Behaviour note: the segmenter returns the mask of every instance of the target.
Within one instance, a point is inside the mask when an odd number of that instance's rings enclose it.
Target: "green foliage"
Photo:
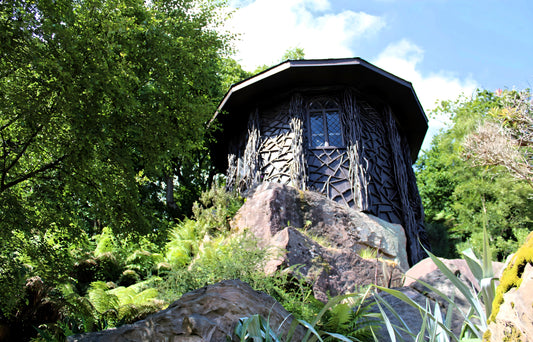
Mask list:
[[[93,253],[97,257],[106,253],[111,253],[118,249],[118,243],[112,231],[109,227],[103,227],[101,234],[93,236],[96,242],[96,246]]]
[[[5,315],[8,319],[13,315],[22,298],[21,288],[22,289],[28,274],[28,268],[18,260],[17,255],[8,256],[10,255],[0,254],[0,275],[1,273],[0,282],[0,301],[2,304],[2,308],[0,312],[0,318]]]
[[[176,225],[169,233],[170,237],[165,249],[165,258],[168,263],[173,266],[182,267],[188,264],[191,260],[193,255],[197,253],[198,245],[198,238],[196,228],[196,221],[187,219]]]
[[[301,60],[305,58],[305,53],[303,48],[297,47],[292,47],[294,48],[287,49],[283,55],[281,59],[282,61],[289,60]]]
[[[265,252],[258,247],[256,242],[249,236],[243,235],[239,237],[230,239],[222,237],[214,238],[207,238],[196,242],[198,245],[198,250],[194,257],[190,259],[192,263],[182,266],[176,265],[168,275],[165,282],[160,285],[160,290],[163,298],[169,301],[175,300],[185,293],[201,287],[227,279],[240,279],[249,283],[253,286],[253,284],[263,277],[262,272],[263,263]]]
[[[225,191],[223,183],[213,184],[209,190],[202,193],[198,201],[193,206],[193,211],[196,222],[197,221],[199,232],[200,234],[220,232],[226,232],[230,227],[229,222],[243,204],[244,199],[239,195]]]
[[[349,294],[335,297],[329,300],[310,322],[300,319],[294,319],[285,336],[280,335],[281,327],[271,327],[268,319],[258,315],[254,315],[241,319],[237,325],[235,331],[236,336],[242,341],[292,341],[293,335],[297,325],[300,324],[305,328],[306,333],[301,341],[355,341],[368,340],[371,326],[376,328],[376,315],[368,312],[368,304],[363,305],[363,301],[368,293],[368,291],[363,294]],[[354,298],[358,298],[357,305],[350,305],[344,302]]]
[[[157,265],[164,261],[164,257],[158,253],[152,253],[148,251],[144,250],[135,250],[131,255],[127,257],[126,262],[126,268],[134,271],[138,274],[144,279],[150,277],[153,273],[157,273]]]
[[[364,259],[376,259],[378,250],[374,248],[362,248],[358,253],[359,256]]]
[[[192,203],[210,183],[213,171],[205,152],[207,124],[225,87],[225,81],[238,66],[223,68],[224,63],[232,64],[225,56],[229,38],[218,30],[222,19],[216,16],[221,2],[185,0],[156,1],[94,0],[25,1],[7,0],[0,4],[0,227],[0,300],[0,319],[14,314],[22,296],[18,295],[27,276],[38,275],[51,287],[68,281],[69,276],[82,276],[79,265],[87,266],[83,288],[95,280],[109,280],[122,273],[125,259],[133,253],[122,248],[144,233],[155,241],[165,237],[169,222],[190,212]],[[129,263],[144,278],[154,271],[154,264],[162,258],[153,255],[154,251],[139,244],[139,249],[151,253],[150,257],[140,257]],[[90,239],[99,234],[95,250]]]
[[[479,122],[489,117],[494,108],[502,108],[504,102],[500,96],[488,91],[479,91],[471,98],[461,98],[456,101],[443,102],[432,115],[449,117],[453,123],[452,127],[435,136],[430,149],[419,158],[416,165],[417,180],[425,211],[429,238],[437,247],[438,254],[445,257],[456,257],[459,251],[471,247],[479,254],[482,248],[484,215],[483,210],[484,205],[487,213],[487,227],[493,248],[494,256],[501,260],[515,250],[525,236],[524,232],[530,231],[533,218],[533,206],[530,200],[532,189],[524,182],[517,181],[507,170],[500,168],[487,168],[473,165],[463,158],[463,140],[467,135],[475,130]]]
[[[79,1],[63,0],[55,2],[39,1],[30,4],[24,1],[12,0],[4,3],[2,9],[8,44],[3,44],[0,86],[2,96],[2,142],[0,192],[10,191],[12,201],[21,202],[26,195],[19,191],[26,184],[37,184],[52,196],[67,195],[68,199],[90,204],[85,211],[89,219],[120,223],[127,221],[138,228],[145,224],[141,206],[136,205],[141,195],[136,177],[140,169],[153,182],[159,182],[174,159],[181,159],[201,147],[206,123],[212,114],[216,101],[212,92],[218,89],[217,63],[225,47],[225,38],[215,31],[217,23],[211,4],[187,0],[145,2],[141,1]]]
[[[294,47],[286,50],[279,61],[278,60],[279,63],[284,62],[288,60],[301,60],[305,58],[305,53],[303,49],[304,48]],[[268,69],[268,68],[272,67],[272,65],[268,65],[264,64],[265,65],[258,66],[252,74],[257,74]]]
[[[256,314],[249,317],[240,318],[235,329],[235,334],[241,342],[254,342],[258,341],[275,342],[280,342],[275,332],[270,328],[269,320],[261,316]]]
[[[64,333],[75,333],[92,331],[105,328],[114,327],[119,325],[133,322],[162,309],[166,306],[163,301],[157,300],[158,293],[154,285],[162,280],[158,278],[154,278],[126,287],[117,287],[112,283],[107,283],[100,281],[91,283],[88,293],[86,297],[82,297],[77,294],[72,287],[66,286],[62,288],[63,294],[66,301],[64,308],[65,313],[65,318],[58,323]]]
[[[357,341],[368,341],[372,340],[373,330],[377,330],[379,326],[380,315],[370,311],[374,303],[366,301],[371,291],[371,287],[367,287],[366,290],[362,289],[351,295],[343,301],[327,310],[319,323],[319,327],[324,331],[328,331],[338,333],[351,339]],[[334,338],[326,336],[325,341],[332,341]]]
[[[222,89],[224,92],[228,91],[231,86],[249,77],[253,76],[253,74],[242,69],[242,67],[233,59],[229,58],[225,58],[221,60],[221,73],[222,85],[223,83]],[[221,93],[221,97],[225,95],[225,93]]]

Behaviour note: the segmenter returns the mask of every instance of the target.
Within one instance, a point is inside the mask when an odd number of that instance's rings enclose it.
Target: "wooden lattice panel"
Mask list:
[[[309,181],[308,186],[310,190],[316,191],[324,194],[329,198],[337,202],[345,204],[351,207],[354,205],[352,192],[348,174],[349,160],[347,153],[344,149],[337,149],[318,148],[309,150],[308,167]]]
[[[389,222],[402,224],[402,209],[394,174],[393,169],[391,150],[387,137],[387,133],[383,124],[383,116],[366,103],[359,102],[361,119],[363,127],[362,132],[364,154],[364,159],[367,163],[365,175],[368,189],[369,202],[367,210],[371,213]]]
[[[290,166],[293,159],[293,155],[291,146],[293,138],[290,125],[290,118],[287,107],[282,107],[272,110],[263,112],[261,118],[261,140],[259,148],[259,154],[261,161],[261,174],[264,182],[277,182],[285,184],[290,184],[291,180],[290,171]]]

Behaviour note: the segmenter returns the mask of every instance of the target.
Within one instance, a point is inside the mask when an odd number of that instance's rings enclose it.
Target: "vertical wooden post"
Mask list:
[[[346,89],[342,101],[342,114],[341,118],[345,142],[349,160],[349,179],[352,190],[355,207],[360,210],[364,211],[368,209],[369,200],[367,184],[365,176],[367,165],[364,154],[364,148],[363,143],[361,118],[356,105],[356,97],[352,89]]]
[[[237,158],[235,154],[233,153],[229,153],[228,156],[228,167],[226,173],[226,190],[231,191],[235,190],[235,187],[237,183]]]
[[[303,100],[299,93],[292,96],[290,103],[289,109],[290,121],[290,127],[292,135],[291,148],[291,152],[293,157],[290,163],[290,176],[292,185],[299,190],[306,190],[307,184],[307,169],[304,133],[303,122],[304,118],[303,111]]]
[[[415,212],[417,208],[412,207],[412,196],[413,184],[409,184],[415,180],[408,175],[413,172],[409,160],[411,159],[406,159],[405,149],[403,146],[401,136],[398,131],[397,124],[390,107],[386,107],[384,115],[388,138],[392,151],[394,174],[399,193],[402,210],[402,219],[407,239],[409,263],[413,265],[427,256],[419,242],[420,233],[421,233]],[[417,187],[415,182],[414,187]]]
[[[256,108],[249,116],[248,124],[247,141],[243,158],[243,176],[238,185],[239,189],[241,193],[259,183],[260,181],[260,170],[259,151],[260,133],[258,108]]]

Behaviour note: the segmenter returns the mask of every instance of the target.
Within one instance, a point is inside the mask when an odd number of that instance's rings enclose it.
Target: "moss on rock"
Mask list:
[[[526,239],[526,242],[518,250],[512,258],[503,273],[496,291],[496,296],[493,304],[492,313],[487,322],[494,322],[499,311],[500,306],[503,302],[504,294],[508,292],[511,288],[519,287],[522,281],[522,274],[527,263],[533,265],[533,232],[531,232]]]

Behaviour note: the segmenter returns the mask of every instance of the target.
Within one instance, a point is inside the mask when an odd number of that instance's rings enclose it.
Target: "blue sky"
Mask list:
[[[533,87],[533,0],[504,1],[490,0],[336,0],[234,0],[229,2],[236,10],[227,24],[228,29],[240,35],[235,44],[237,59],[246,70],[254,70],[258,65],[278,63],[285,50],[294,47],[303,48],[307,58],[327,58],[360,57],[412,83],[428,116],[437,100],[456,99],[460,94],[471,95],[476,88],[495,90],[499,88],[520,89]],[[446,125],[446,118],[431,118],[430,131],[423,147],[427,148],[432,134]]]

